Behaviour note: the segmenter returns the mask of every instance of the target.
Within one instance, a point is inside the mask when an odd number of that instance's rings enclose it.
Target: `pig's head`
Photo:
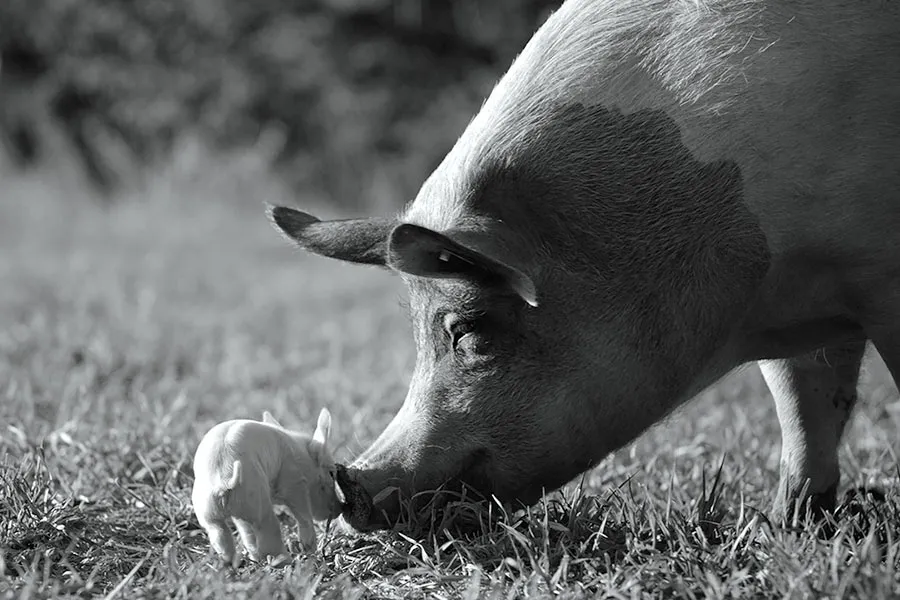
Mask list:
[[[623,195],[642,192],[640,177],[673,158],[651,155],[649,166],[627,165],[613,168],[610,177],[623,176],[621,181],[589,181],[591,173],[603,176],[597,165],[569,161],[551,184],[533,171],[488,175],[472,188],[481,200],[479,210],[447,206],[440,198],[448,189],[431,178],[403,218],[324,221],[286,207],[271,209],[273,223],[300,247],[331,258],[382,267],[400,274],[406,283],[418,357],[408,394],[395,418],[371,446],[349,467],[343,486],[360,486],[359,494],[349,490],[345,516],[358,530],[389,525],[401,510],[398,499],[459,482],[502,501],[531,502],[568,481],[641,432],[695,392],[699,382],[722,374],[709,365],[751,296],[750,289],[766,266],[752,253],[744,253],[744,219],[722,218],[717,228],[708,228],[681,205],[642,207],[614,216],[569,205],[572,215],[535,211],[541,199],[569,193],[585,207],[595,192]],[[720,166],[697,168],[727,201],[731,171]],[[666,182],[678,197],[693,202],[690,187],[698,182],[674,172]],[[622,209],[613,201],[605,208]]]
[[[700,161],[684,145],[679,127],[665,112],[652,110],[622,111],[598,101],[574,100],[600,95],[603,80],[597,48],[587,52],[596,87],[587,91],[567,46],[566,26],[579,20],[561,17],[549,20],[501,83],[406,211],[398,218],[324,221],[285,207],[270,210],[275,226],[300,247],[325,257],[381,267],[400,274],[407,285],[418,358],[408,394],[395,418],[343,477],[360,485],[359,504],[375,498],[375,511],[361,505],[344,512],[358,529],[380,526],[398,514],[397,496],[383,491],[395,487],[405,497],[459,481],[500,500],[529,502],[573,478],[640,433],[739,360],[731,341],[768,267],[768,248],[758,222],[743,203],[741,171],[733,161]]]
[[[397,415],[373,445],[352,465],[348,476],[380,503],[373,511],[348,506],[347,519],[359,529],[382,525],[398,513],[398,499],[446,485],[464,483],[488,497],[492,494],[503,500],[534,500],[544,488],[553,489],[587,468],[601,455],[597,450],[625,440],[606,437],[601,442],[596,436],[601,418],[615,422],[609,415],[596,414],[589,407],[599,391],[596,375],[604,361],[615,364],[616,344],[601,344],[583,328],[572,326],[578,303],[551,290],[539,294],[536,281],[561,281],[547,272],[537,280],[539,255],[522,254],[524,240],[518,240],[500,223],[478,219],[440,231],[419,225],[389,220],[351,220],[323,222],[292,209],[277,206],[270,213],[277,227],[306,249],[337,259],[383,266],[401,274],[406,281],[418,358],[408,394]],[[636,364],[622,365],[603,383],[608,398],[627,398],[628,379],[637,380]],[[398,492],[385,494],[381,490],[396,487]],[[353,490],[344,490],[353,505]]]

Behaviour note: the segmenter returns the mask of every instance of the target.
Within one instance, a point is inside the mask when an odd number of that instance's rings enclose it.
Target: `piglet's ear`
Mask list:
[[[269,411],[263,411],[263,422],[272,425],[279,427],[282,427],[280,423],[275,419]]]
[[[327,408],[323,408],[320,413],[318,420],[316,429],[313,435],[313,440],[323,447],[326,447],[329,439],[331,426],[331,415]]]

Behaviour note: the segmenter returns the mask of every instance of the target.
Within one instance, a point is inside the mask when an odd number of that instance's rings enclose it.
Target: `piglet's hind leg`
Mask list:
[[[258,551],[258,538],[256,528],[253,523],[248,520],[239,518],[233,518],[243,545],[248,554],[253,561],[258,561],[259,552]]]
[[[288,554],[283,541],[281,527],[273,508],[270,508],[265,515],[260,525],[258,534],[259,548],[260,553],[263,559],[268,556],[275,557],[282,554]]]
[[[209,521],[200,521],[200,523],[207,533],[212,547],[224,560],[230,563],[234,560],[235,550],[234,540],[227,526],[227,522],[223,520]]]
[[[286,552],[283,542],[280,525],[273,509],[270,507],[258,522],[252,522],[242,519],[234,519],[243,543],[253,561],[261,562],[265,560],[267,556],[275,557]]]

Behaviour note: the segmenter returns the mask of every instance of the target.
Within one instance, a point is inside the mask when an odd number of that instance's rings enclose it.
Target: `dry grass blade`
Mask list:
[[[126,575],[104,598],[104,600],[111,600],[120,592],[124,589],[124,588],[131,580],[137,572],[146,562],[150,557],[153,551],[148,551],[144,558],[135,565]]]

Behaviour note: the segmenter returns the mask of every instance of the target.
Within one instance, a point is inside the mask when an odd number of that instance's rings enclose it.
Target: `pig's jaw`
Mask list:
[[[366,531],[391,527],[400,520],[401,513],[420,510],[430,504],[437,494],[439,504],[443,499],[456,500],[464,497],[469,501],[491,501],[495,482],[490,468],[491,462],[487,451],[475,451],[450,472],[431,471],[426,474],[415,470],[407,471],[382,460],[372,461],[362,456],[349,466],[339,465],[337,480],[346,498],[343,513],[344,519],[357,530]]]

